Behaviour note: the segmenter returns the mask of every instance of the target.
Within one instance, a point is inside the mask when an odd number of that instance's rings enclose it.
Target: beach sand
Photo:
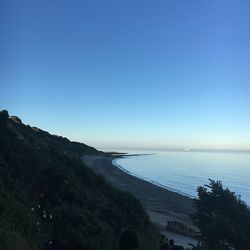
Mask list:
[[[152,222],[159,227],[160,231],[164,234],[175,238],[176,243],[187,245],[188,242],[195,243],[193,239],[176,234],[168,233],[164,229],[168,221],[179,221],[190,228],[194,228],[189,215],[194,212],[193,204],[193,200],[186,196],[180,194],[163,188],[128,174],[112,164],[112,161],[123,156],[91,156],[89,155],[82,158],[85,164],[97,173],[102,175],[117,188],[130,192],[138,198],[146,210]]]

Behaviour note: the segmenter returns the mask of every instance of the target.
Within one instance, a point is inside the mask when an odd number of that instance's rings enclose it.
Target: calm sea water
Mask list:
[[[171,151],[167,152],[143,152],[146,153],[152,153],[148,155],[131,156],[121,159],[115,160],[115,163],[123,169],[131,174],[154,183],[187,195],[192,197],[196,196],[196,191],[197,187],[208,183],[209,178],[222,181],[223,186],[227,187],[238,195],[241,195],[242,200],[246,201],[249,206],[250,204],[250,153],[232,153],[210,152],[184,152]],[[140,151],[128,152],[131,153],[143,153]]]

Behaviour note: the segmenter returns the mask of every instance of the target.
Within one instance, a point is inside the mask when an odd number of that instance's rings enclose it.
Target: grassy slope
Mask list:
[[[131,228],[137,232],[141,245],[140,249],[158,249],[156,242],[158,238],[158,233],[149,222],[148,217],[137,199],[128,193],[121,192],[115,189],[102,178],[83,165],[78,157],[84,154],[101,154],[103,153],[83,144],[71,142],[65,138],[51,135],[45,131],[25,125],[16,117],[9,118],[6,112],[0,112],[0,249],[21,250],[31,250],[42,249],[43,243],[52,238],[60,240],[66,249],[76,250],[109,249],[116,249],[120,233],[124,228]]]

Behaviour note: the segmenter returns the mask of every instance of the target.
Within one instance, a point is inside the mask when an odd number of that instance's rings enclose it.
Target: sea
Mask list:
[[[123,158],[115,159],[112,163],[124,171],[132,175],[145,180],[162,187],[191,197],[197,197],[197,187],[209,184],[209,179],[220,181],[225,188],[228,188],[249,205],[250,205],[250,152],[213,152],[181,150],[179,151],[163,151],[125,150],[115,150],[118,151],[137,155],[128,156]]]

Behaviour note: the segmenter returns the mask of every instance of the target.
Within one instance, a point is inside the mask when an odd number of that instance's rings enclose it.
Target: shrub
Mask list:
[[[203,187],[199,186],[197,190],[198,194],[198,198],[195,201],[195,205],[197,212],[192,216],[194,223],[200,230],[200,247],[204,247],[201,249],[217,250],[242,249],[250,249],[250,211],[247,206],[246,203],[241,200],[240,196],[237,196],[227,188],[224,189],[221,182],[219,181],[210,180],[210,184]]]

